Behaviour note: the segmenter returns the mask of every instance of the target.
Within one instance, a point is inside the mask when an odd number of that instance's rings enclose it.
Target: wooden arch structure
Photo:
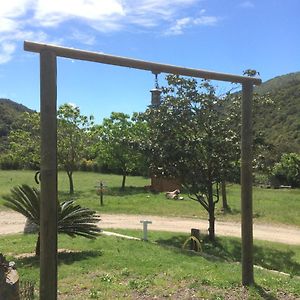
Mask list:
[[[238,83],[242,84],[242,121],[241,144],[241,202],[242,218],[241,222],[242,242],[242,284],[247,285],[254,284],[253,263],[253,231],[252,208],[252,109],[253,85],[261,85],[261,79],[188,68],[145,61],[70,48],[24,41],[24,50],[40,54],[40,102],[41,124],[41,192],[40,233],[40,300],[57,300],[57,294],[57,121],[56,117],[57,109],[57,57],[62,57],[132,68],[150,71],[154,73],[168,73],[185,76]]]

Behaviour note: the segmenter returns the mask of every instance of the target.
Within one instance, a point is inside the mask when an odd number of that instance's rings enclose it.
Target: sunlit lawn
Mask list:
[[[165,199],[164,193],[154,194],[146,191],[143,187],[150,184],[150,179],[137,176],[128,176],[126,184],[126,189],[123,193],[119,188],[122,180],[121,176],[117,175],[83,172],[75,172],[74,176],[75,194],[73,198],[83,205],[104,213],[154,214],[153,215],[192,217],[197,217],[207,219],[207,214],[200,204],[192,200],[191,201],[185,193],[183,201],[175,201]],[[266,189],[254,187],[254,214],[255,222],[274,223],[280,223],[300,226],[300,189],[288,190],[282,190]],[[11,188],[16,185],[26,183],[38,187],[34,181],[34,171],[0,171],[0,196],[8,193]],[[240,221],[240,185],[228,185],[228,201],[231,208],[231,213],[224,214],[221,210],[221,201],[217,204],[216,211],[216,218],[219,220],[229,220]],[[59,195],[60,199],[67,199],[71,197],[68,194],[68,178],[64,172],[59,172]],[[100,199],[96,192],[96,187],[101,179],[106,186],[106,191],[104,194],[104,206],[100,208]]]
[[[254,246],[254,263],[265,268],[284,272],[291,275],[280,275],[276,273],[255,268],[256,285],[248,290],[241,288],[241,269],[240,264],[241,246],[239,238],[218,238],[216,243],[212,244],[206,242],[202,243],[203,252],[216,257],[204,257],[184,251],[181,248],[187,236],[182,234],[159,232],[149,232],[150,243],[102,236],[93,241],[80,238],[71,239],[65,236],[59,236],[59,248],[66,250],[59,254],[59,299],[139,299],[143,297],[147,299],[159,298],[184,299],[184,297],[195,297],[209,299],[223,299],[229,294],[241,299],[267,299],[275,299],[278,293],[286,293],[294,299],[300,296],[300,247],[257,241]],[[78,172],[74,173],[75,191],[74,197],[81,204],[95,209],[99,212],[141,214],[208,218],[199,204],[191,200],[184,194],[185,201],[166,200],[163,193],[155,194],[145,191],[143,187],[150,184],[150,179],[139,177],[128,177],[126,191],[120,192],[121,176],[95,173]],[[256,221],[291,224],[300,226],[300,218],[298,214],[300,207],[300,190],[273,190],[254,188],[254,213]],[[38,288],[39,268],[38,260],[27,254],[34,251],[36,235],[0,235],[0,251],[10,259],[15,261],[22,280],[31,280]],[[13,186],[24,183],[38,187],[34,181],[34,171],[0,171],[0,196],[8,193]],[[221,212],[220,202],[217,207],[217,219],[240,220],[240,187],[236,185],[228,185],[228,199],[232,212],[225,215]],[[59,172],[59,199],[68,199],[68,181],[65,173]],[[104,206],[100,207],[96,187],[100,180],[104,181],[107,190],[104,195]],[[141,237],[141,231],[115,229],[120,233]],[[5,209],[1,204],[0,209]]]
[[[203,252],[214,256],[204,257],[180,249],[187,236],[181,234],[158,232],[152,232],[150,236],[150,242],[126,240],[118,238],[101,236],[96,240],[87,240],[83,238],[72,239],[63,235],[59,237],[59,248],[65,251],[58,256],[59,299],[145,299],[163,298],[178,299],[191,299],[193,294],[198,299],[224,299],[226,294],[230,294],[234,299],[275,299],[278,292],[294,295],[294,299],[300,296],[300,262],[300,247],[260,242],[255,242],[255,264],[271,269],[287,272],[289,276],[255,268],[255,277],[256,285],[247,291],[241,287],[240,249],[241,245],[239,239],[227,238],[218,239],[214,245],[202,242]],[[33,251],[37,235],[9,235],[0,237],[0,252],[4,253],[8,259],[15,261],[22,281],[28,280],[34,282],[37,289],[39,285],[39,267],[38,259],[28,254]],[[122,233],[133,235],[141,235],[138,231],[123,231]]]

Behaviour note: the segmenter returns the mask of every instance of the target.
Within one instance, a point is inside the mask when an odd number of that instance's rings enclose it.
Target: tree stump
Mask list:
[[[24,229],[24,234],[34,234],[39,232],[39,227],[33,222],[29,219],[27,217]]]
[[[20,300],[19,291],[19,277],[17,272],[14,267],[14,263],[12,262],[8,263],[2,254],[1,252],[0,255],[0,299],[11,300]]]

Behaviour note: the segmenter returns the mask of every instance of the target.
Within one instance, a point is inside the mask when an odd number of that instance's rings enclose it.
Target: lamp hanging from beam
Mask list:
[[[150,90],[151,94],[151,106],[154,107],[158,107],[160,105],[161,101],[161,95],[162,89],[159,88],[158,79],[158,73],[154,73],[155,75],[155,85],[154,89]]]

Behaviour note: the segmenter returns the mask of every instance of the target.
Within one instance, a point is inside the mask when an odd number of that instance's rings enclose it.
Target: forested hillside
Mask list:
[[[267,142],[271,143],[277,148],[277,152],[283,153],[284,152],[300,152],[300,72],[297,72],[273,78],[255,89],[258,94],[270,93],[274,104],[254,113],[260,114],[257,120],[256,128],[263,132]]]
[[[8,134],[11,129],[18,126],[17,123],[19,120],[20,115],[24,112],[31,112],[32,110],[21,104],[19,104],[11,100],[7,99],[0,98],[0,142],[1,140],[0,150],[3,150],[3,146],[4,147],[6,142],[6,138]]]

